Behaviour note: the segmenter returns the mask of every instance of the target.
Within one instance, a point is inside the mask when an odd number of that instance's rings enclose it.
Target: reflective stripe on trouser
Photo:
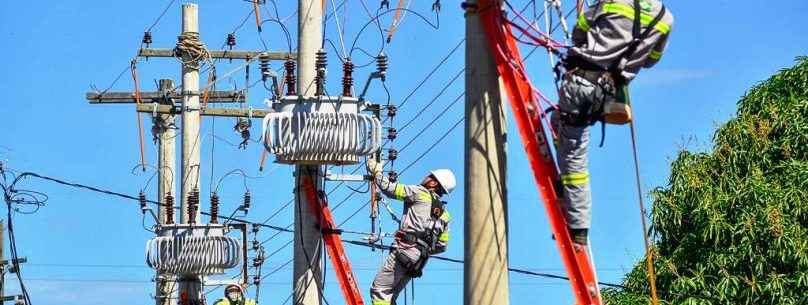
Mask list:
[[[399,293],[404,289],[411,278],[407,276],[404,266],[397,261],[395,250],[393,250],[388,255],[383,265],[376,275],[370,289],[372,305],[394,305]]]
[[[564,193],[563,204],[569,228],[582,229],[590,227],[592,201],[590,187],[588,169],[588,149],[590,137],[589,126],[573,126],[562,121],[557,110],[552,117],[552,123],[558,136],[556,151],[562,178]],[[567,112],[587,112],[590,106],[596,104],[602,104],[606,97],[601,87],[586,80],[576,75],[568,75],[561,81],[559,107]]]

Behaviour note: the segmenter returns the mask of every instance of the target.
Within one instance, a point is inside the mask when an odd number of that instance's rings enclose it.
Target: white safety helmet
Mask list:
[[[447,195],[452,192],[456,185],[456,180],[455,176],[451,170],[447,169],[437,169],[430,172],[432,176],[436,179],[443,189]]]

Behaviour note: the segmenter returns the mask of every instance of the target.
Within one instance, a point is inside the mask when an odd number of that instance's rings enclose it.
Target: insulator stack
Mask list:
[[[257,285],[256,286],[260,285],[261,279],[261,277],[257,275],[256,274],[253,278],[253,285]]]
[[[354,70],[354,65],[349,57],[343,65],[343,70],[344,74],[343,79],[343,90],[342,95],[348,97],[352,97],[352,89],[354,82],[352,74]]]
[[[140,205],[140,209],[145,212],[148,208],[147,205],[147,201],[145,193],[142,191],[140,191],[138,196],[138,200]]]
[[[388,177],[391,182],[396,182],[398,179],[398,173],[396,171],[392,170],[388,172]]]
[[[228,33],[227,36],[226,43],[230,50],[232,50],[236,44],[236,37],[234,33]]]
[[[213,224],[217,224],[218,222],[219,199],[219,197],[217,193],[216,192],[212,192],[210,198],[210,223]]]
[[[260,230],[260,224],[256,223],[254,225],[253,223],[252,229],[252,233],[257,234]]]
[[[253,258],[253,267],[260,267],[263,263],[263,258],[260,256]]]
[[[251,206],[251,193],[248,191],[246,191],[243,198],[243,203],[242,207],[241,207],[245,214],[248,212]]]
[[[397,132],[396,128],[392,127],[389,127],[388,129],[388,133],[387,138],[388,140],[392,140],[396,139],[397,136]]]
[[[252,243],[252,250],[256,251],[260,249],[261,245],[259,241],[255,240],[253,240]]]
[[[295,69],[296,65],[295,60],[289,59],[284,63],[285,73],[285,81],[287,86],[287,90],[286,95],[296,95],[296,82]]]
[[[380,53],[376,58],[377,62],[377,72],[380,74],[382,82],[386,80],[386,72],[388,68],[388,58],[384,53]]]
[[[269,77],[271,75],[270,62],[270,58],[268,54],[267,53],[263,53],[259,56],[260,64],[260,69],[262,76],[262,81],[266,81]]]
[[[149,31],[145,31],[142,39],[142,43],[146,45],[146,47],[150,47],[153,41],[152,38],[152,33]]]
[[[174,222],[174,198],[169,192],[165,197],[165,206],[164,206],[166,218],[165,223],[168,224],[173,224]]]
[[[324,95],[324,90],[326,73],[327,61],[327,54],[324,50],[320,49],[316,54],[316,60],[315,64],[316,70],[316,95]]]
[[[192,224],[196,224],[196,216],[198,208],[200,196],[199,198],[199,189],[195,187],[188,195],[187,201],[188,205],[188,223]]]
[[[391,148],[389,149],[388,150],[387,159],[391,161],[396,160],[398,155],[398,151],[396,149],[392,148]]]
[[[391,118],[395,117],[397,113],[397,107],[394,105],[391,105],[387,106],[387,116]]]

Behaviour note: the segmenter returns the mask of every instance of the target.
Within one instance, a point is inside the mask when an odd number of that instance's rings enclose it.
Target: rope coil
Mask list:
[[[212,66],[213,65],[211,57],[206,45],[200,41],[199,33],[193,32],[184,32],[178,36],[178,41],[175,48],[175,54],[180,57],[183,65],[189,68],[198,70],[201,66],[200,62],[204,62]]]

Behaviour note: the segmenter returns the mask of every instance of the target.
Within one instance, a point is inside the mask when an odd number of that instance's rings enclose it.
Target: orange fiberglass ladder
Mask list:
[[[595,271],[586,249],[576,250],[573,246],[561,205],[561,191],[560,177],[542,121],[543,111],[533,96],[533,88],[525,71],[524,64],[510,26],[504,19],[500,0],[478,0],[478,14],[483,27],[500,76],[516,120],[520,135],[538,187],[548,214],[554,236],[569,277],[577,301],[575,305],[598,305],[602,304]]]
[[[354,274],[344,249],[337,225],[334,220],[330,210],[324,193],[317,190],[310,176],[308,176],[303,179],[303,187],[307,200],[309,203],[308,210],[317,220],[317,224],[321,228],[325,246],[333,266],[347,305],[365,305]]]

